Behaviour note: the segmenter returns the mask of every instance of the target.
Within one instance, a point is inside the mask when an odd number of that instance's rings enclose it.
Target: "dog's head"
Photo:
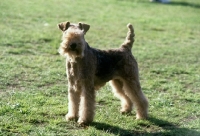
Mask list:
[[[59,29],[63,32],[61,46],[60,44],[59,53],[64,56],[65,56],[71,61],[75,61],[75,58],[80,57],[84,57],[84,51],[86,42],[85,41],[84,36],[89,29],[90,27],[90,25],[82,23],[74,24],[71,23],[67,21],[68,22],[63,22],[58,24]]]

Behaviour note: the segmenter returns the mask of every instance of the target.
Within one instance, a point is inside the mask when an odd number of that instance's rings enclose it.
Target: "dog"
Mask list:
[[[109,82],[116,97],[121,100],[121,113],[130,113],[133,108],[133,103],[136,108],[136,119],[146,119],[148,116],[148,101],[141,89],[139,78],[138,65],[134,57],[131,52],[132,47],[134,42],[134,35],[135,37],[133,26],[130,24],[127,25],[128,29],[127,35],[123,44],[117,49],[102,50],[93,48],[89,46],[84,37],[91,26],[82,22],[77,24],[66,21],[58,24],[59,29],[62,31],[62,41],[59,48],[59,52],[61,55],[66,57],[66,71],[68,82],[68,112],[66,115],[66,121],[75,120],[81,125],[87,125],[93,121],[95,112],[95,91],[104,86],[106,82]]]

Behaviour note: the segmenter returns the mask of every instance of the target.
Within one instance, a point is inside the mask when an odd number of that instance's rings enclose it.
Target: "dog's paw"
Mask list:
[[[77,122],[78,122],[79,126],[84,127],[85,127],[89,125],[89,123],[93,122],[92,121],[84,120],[79,118]]]
[[[122,105],[122,107],[120,111],[121,114],[130,114],[133,108],[133,107],[132,103],[130,103],[128,104]]]
[[[137,114],[136,115],[136,120],[146,120],[148,117],[148,115],[146,114],[141,115]]]
[[[88,126],[89,123],[86,122],[82,120],[78,120],[78,122],[79,126],[83,127]]]
[[[120,112],[122,114],[130,114],[132,109],[121,109]]]
[[[66,114],[65,119],[66,117],[66,121],[77,121],[78,118],[75,116]]]

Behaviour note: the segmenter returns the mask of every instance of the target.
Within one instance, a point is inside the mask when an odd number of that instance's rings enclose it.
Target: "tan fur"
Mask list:
[[[121,101],[121,113],[128,113],[132,111],[133,105],[136,107],[136,119],[146,119],[148,116],[148,102],[146,98],[142,92],[139,80],[139,76],[138,67],[137,63],[131,52],[131,50],[134,40],[134,30],[131,24],[127,24],[128,30],[127,37],[121,47],[117,49],[103,50],[96,49],[89,46],[87,42],[85,41],[84,36],[90,27],[88,24],[81,23],[73,24],[67,21],[62,23],[58,24],[59,28],[63,31],[62,42],[59,49],[59,53],[66,57],[66,62],[68,82],[68,113],[66,116],[66,120],[74,120],[78,119],[78,123],[81,125],[87,124],[93,121],[94,116],[95,104],[95,91],[104,85],[109,81],[112,88],[113,92]]]

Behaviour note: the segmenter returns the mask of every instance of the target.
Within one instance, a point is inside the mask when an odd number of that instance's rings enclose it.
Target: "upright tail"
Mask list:
[[[130,51],[132,47],[134,42],[134,36],[135,36],[133,27],[129,22],[128,26],[127,24],[128,30],[126,38],[124,42],[121,46],[121,47],[130,49]]]

